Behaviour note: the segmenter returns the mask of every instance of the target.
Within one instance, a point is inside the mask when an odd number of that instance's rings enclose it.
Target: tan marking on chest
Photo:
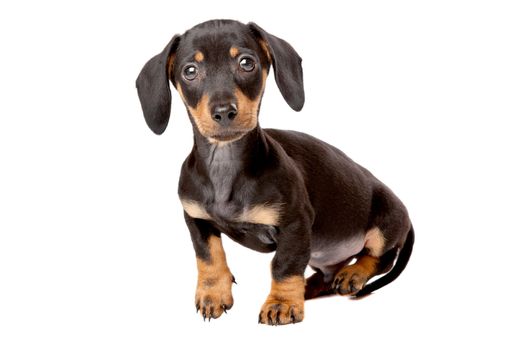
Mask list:
[[[190,217],[195,218],[207,220],[211,220],[211,217],[203,206],[197,202],[192,200],[181,200],[182,205],[184,210]]]
[[[273,226],[278,226],[281,210],[281,204],[258,204],[242,211],[240,215],[231,218],[232,221],[239,222],[246,222],[256,224],[261,224]],[[181,199],[181,202],[184,210],[190,217],[207,220],[214,220],[203,206],[199,203],[197,201]]]
[[[383,234],[379,228],[375,227],[367,232],[365,238],[365,246],[369,251],[369,255],[375,257],[379,257],[383,254],[385,243],[385,239]]]
[[[278,226],[279,222],[281,205],[277,204],[260,204],[252,207],[248,209],[243,211],[239,216],[236,221],[243,222],[247,222],[257,224],[261,224],[274,226]]]

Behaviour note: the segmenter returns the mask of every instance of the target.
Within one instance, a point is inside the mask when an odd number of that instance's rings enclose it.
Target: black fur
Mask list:
[[[171,108],[171,94],[169,86],[167,67],[168,58],[176,49],[180,38],[179,35],[175,35],[162,52],[149,60],[143,68],[136,81],[136,85],[144,116],[147,124],[154,133],[158,134],[162,134],[165,130],[168,124]]]
[[[301,58],[287,42],[268,33],[254,23],[246,25],[235,21],[217,20],[200,24],[180,36],[176,35],[164,50],[148,62],[137,79],[138,92],[146,120],[151,129],[158,134],[163,132],[168,121],[171,98],[167,80],[180,87],[194,130],[194,147],[182,166],[179,184],[179,195],[181,199],[198,203],[208,215],[209,219],[193,218],[184,213],[197,256],[208,261],[210,253],[207,244],[208,236],[224,233],[242,245],[261,252],[276,251],[272,264],[272,277],[279,282],[290,276],[302,276],[309,261],[319,274],[316,283],[328,284],[338,269],[356,256],[367,253],[366,248],[329,263],[332,254],[342,245],[350,245],[364,239],[366,231],[378,227],[385,238],[384,253],[380,259],[380,271],[392,273],[365,287],[358,295],[364,295],[390,282],[401,273],[408,261],[414,239],[412,227],[406,208],[390,189],[378,180],[367,170],[354,162],[338,149],[311,136],[299,132],[260,128],[258,121],[253,129],[243,131],[241,138],[223,145],[202,134],[189,110],[198,106],[206,95],[209,99],[209,108],[219,103],[240,103],[233,93],[237,89],[256,103],[263,90],[263,74],[273,65],[277,85],[287,103],[295,110],[300,110],[304,103],[304,94]],[[276,205],[281,209],[277,226],[238,221],[239,213],[248,208],[266,204]],[[256,66],[252,73],[238,73],[238,60],[228,54],[230,47],[237,47],[240,53],[254,58]],[[189,63],[199,69],[198,81],[190,81],[183,79],[183,72]],[[203,62],[196,62],[195,52],[203,53]],[[168,67],[169,55],[174,55],[173,67]],[[312,253],[325,257],[314,261]],[[228,132],[217,126],[217,132]],[[392,268],[400,250],[397,265]]]
[[[266,32],[255,23],[248,23],[249,28],[255,33],[257,37],[262,39],[268,43],[268,48],[271,55],[275,78],[276,82],[281,93],[291,108],[296,111],[300,111],[304,104],[305,98],[303,84],[303,73],[301,64],[302,60],[290,44],[283,40]]]

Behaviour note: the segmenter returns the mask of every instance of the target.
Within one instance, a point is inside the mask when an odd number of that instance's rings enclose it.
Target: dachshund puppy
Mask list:
[[[153,133],[162,134],[167,126],[170,115],[171,99],[169,80],[174,85],[186,107],[194,135],[193,149],[182,166],[179,185],[179,195],[196,254],[198,277],[195,304],[204,319],[217,318],[234,304],[231,289],[234,278],[228,266],[221,241],[222,232],[244,246],[260,252],[275,252],[271,267],[271,290],[259,313],[259,322],[271,325],[283,325],[302,321],[304,316],[304,300],[334,294],[363,296],[391,282],[403,271],[410,257],[414,240],[414,232],[406,208],[391,190],[364,168],[355,163],[337,148],[304,133],[260,128],[259,111],[267,77],[272,66],[277,85],[286,102],[295,111],[301,110],[304,103],[304,94],[301,58],[289,43],[267,32],[254,23],[245,24],[229,20],[213,20],[198,25],[181,35],[175,35],[161,53],[150,59],[139,74],[136,84],[145,120]],[[316,272],[306,281],[304,275],[307,264]],[[385,275],[367,284],[373,276]]]

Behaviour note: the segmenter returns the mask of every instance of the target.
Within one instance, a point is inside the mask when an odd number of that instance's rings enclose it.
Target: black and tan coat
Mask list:
[[[279,89],[290,107],[298,111],[304,105],[304,94],[301,58],[287,42],[268,33],[254,23],[246,25],[235,21],[217,20],[200,24],[181,35],[174,36],[164,50],[145,65],[137,80],[138,92],[147,124],[158,135],[165,130],[170,115],[171,97],[169,81],[174,85],[186,106],[194,134],[194,147],[182,166],[179,185],[179,194],[197,258],[198,279],[195,303],[204,318],[216,318],[233,306],[232,287],[234,279],[227,263],[221,240],[222,232],[244,246],[262,252],[276,252],[271,265],[272,279],[269,294],[260,311],[259,322],[273,325],[300,322],[304,316],[304,300],[330,294],[366,295],[390,282],[400,274],[408,262],[414,239],[413,230],[406,208],[390,189],[336,148],[311,136],[299,132],[260,128],[258,117],[260,105],[269,71],[272,66]],[[315,274],[305,281],[304,274],[307,264],[315,270]],[[376,281],[366,284],[373,276],[388,273]]]

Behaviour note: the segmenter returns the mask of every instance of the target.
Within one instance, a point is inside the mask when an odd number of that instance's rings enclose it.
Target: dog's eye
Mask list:
[[[252,58],[244,56],[245,57],[241,57],[239,61],[239,65],[243,71],[248,72],[252,72],[255,67],[255,62]]]
[[[185,79],[190,80],[190,81],[195,79],[197,77],[198,71],[197,67],[195,65],[191,64],[189,65],[187,65],[183,70],[183,75]]]

